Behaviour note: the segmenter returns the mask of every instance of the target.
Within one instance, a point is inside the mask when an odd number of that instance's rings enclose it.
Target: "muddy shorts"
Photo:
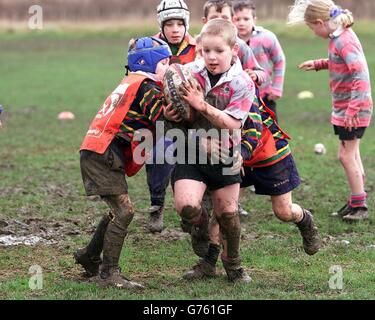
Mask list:
[[[249,167],[245,168],[245,175],[242,179],[241,188],[250,187],[248,186],[254,185],[256,194],[273,196],[286,194],[300,185],[300,179],[292,154],[277,163],[271,166],[256,168],[251,168]]]
[[[103,155],[95,152],[84,150],[80,151],[80,165],[83,182],[87,196],[96,195],[118,195],[128,193],[128,187],[125,179],[124,162],[125,160],[122,152],[125,145],[118,139],[114,139]]]
[[[354,128],[350,131],[344,127],[335,125],[333,126],[335,135],[338,135],[340,140],[343,141],[358,139],[360,139],[363,137],[366,127],[362,127]]]
[[[186,179],[194,180],[203,182],[207,186],[210,191],[214,191],[225,187],[232,184],[241,183],[241,178],[239,174],[233,175],[223,175],[224,165],[218,164],[213,165],[207,164],[208,165],[200,164],[176,164],[175,168],[172,174],[172,184],[179,180]]]

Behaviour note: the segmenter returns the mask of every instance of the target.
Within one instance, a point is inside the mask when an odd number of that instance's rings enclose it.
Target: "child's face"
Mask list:
[[[203,17],[202,20],[204,24],[210,20],[218,18],[229,21],[233,20],[232,19],[231,8],[228,6],[223,7],[221,11],[222,12],[217,11],[217,8],[213,6],[213,7],[210,8],[208,12],[207,17]]]
[[[169,63],[170,59],[168,58],[162,59],[164,60],[159,61],[156,67],[155,73],[157,77],[160,81],[162,80],[169,66]]]
[[[228,71],[231,66],[233,56],[237,55],[238,51],[238,47],[236,44],[233,49],[229,46],[221,36],[215,36],[207,35],[202,37],[202,52],[205,63],[206,68],[214,75],[222,73]]]
[[[241,10],[236,12],[234,16],[233,21],[238,30],[238,34],[241,38],[250,36],[255,25],[255,20],[257,19],[253,17],[253,13],[251,9],[250,9],[245,8]]]
[[[165,22],[163,28],[163,33],[168,43],[177,45],[181,43],[182,42],[185,35],[186,27],[185,29],[184,21],[182,20],[176,19],[172,19]]]
[[[330,37],[329,36],[331,32],[330,27],[329,29],[328,24],[323,21],[319,19],[314,23],[312,23],[306,22],[307,26],[314,32],[316,36],[326,39]]]

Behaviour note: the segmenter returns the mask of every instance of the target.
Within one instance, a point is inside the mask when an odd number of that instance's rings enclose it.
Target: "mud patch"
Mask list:
[[[176,229],[166,228],[160,233],[152,233],[148,231],[147,227],[143,227],[142,230],[143,229],[141,233],[129,233],[128,238],[135,243],[140,241],[144,242],[145,241],[149,241],[153,243],[166,242],[173,242],[181,240],[186,238],[190,238],[190,235],[181,231]]]
[[[56,198],[63,198],[72,197],[72,198],[77,196],[77,194],[73,185],[69,184],[57,185],[51,183],[47,183],[42,186],[39,187],[38,190],[37,194],[41,194],[49,197],[53,199]]]
[[[60,221],[44,219],[37,217],[31,217],[22,220],[12,219],[8,220],[0,219],[0,246],[7,246],[26,245],[30,246],[38,244],[50,245],[58,243],[63,240],[65,240],[67,236],[76,236],[85,233],[92,233],[95,226],[87,221],[83,221],[66,218]]]
[[[3,197],[13,196],[26,195],[30,193],[24,188],[20,186],[14,186],[16,187],[12,187],[0,188],[0,196]]]
[[[160,233],[153,234],[153,236],[157,239],[168,242],[178,241],[187,237],[190,237],[190,235],[186,233],[176,229],[171,229],[167,228],[169,229],[165,229]]]
[[[245,230],[242,230],[241,233],[241,240],[244,241],[252,241],[257,239],[260,238],[260,235],[254,232],[249,232]]]
[[[73,185],[69,183],[65,184],[59,185],[47,183],[37,188],[28,189],[23,186],[18,185],[11,187],[0,188],[0,196],[5,197],[13,196],[32,195],[43,195],[52,199],[59,198],[57,199],[69,197],[74,198],[72,197],[77,197],[77,193]]]

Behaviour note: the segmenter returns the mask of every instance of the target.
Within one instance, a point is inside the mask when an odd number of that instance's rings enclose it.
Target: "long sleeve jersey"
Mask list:
[[[268,82],[269,81],[269,77],[267,73],[257,60],[255,55],[251,48],[247,45],[245,41],[244,41],[238,37],[237,38],[237,43],[239,46],[238,58],[240,59],[241,63],[242,66],[244,70],[249,69],[254,71],[258,79],[256,84],[261,85]]]
[[[330,76],[330,88],[332,96],[332,109],[331,124],[339,126],[344,126],[344,120],[346,115],[351,116],[358,115],[359,127],[365,127],[369,126],[372,114],[373,104],[371,94],[370,76],[366,59],[360,42],[353,30],[349,28],[344,29],[340,28],[333,33],[329,44],[328,59],[314,60],[315,70],[328,69]]]
[[[250,40],[246,43],[249,45],[253,52],[257,61],[267,74],[267,81],[260,86],[260,94],[262,98],[267,94],[272,94],[281,97],[283,93],[283,89],[286,65],[286,59],[282,48],[275,34],[268,30],[261,27],[255,26],[250,38]]]
[[[128,141],[131,141],[136,130],[152,127],[156,122],[158,120],[163,120],[163,94],[161,88],[156,82],[149,80],[145,80],[142,84],[133,102],[120,127],[120,131],[116,135]]]
[[[256,147],[258,146],[265,126],[269,129],[273,137],[275,145],[275,152],[267,158],[259,161],[253,164],[254,167],[263,167],[272,165],[280,161],[292,153],[288,141],[289,137],[286,135],[260,101],[257,93],[254,100],[248,116],[248,118],[244,125],[242,130],[241,147],[241,153],[244,160],[250,160]]]

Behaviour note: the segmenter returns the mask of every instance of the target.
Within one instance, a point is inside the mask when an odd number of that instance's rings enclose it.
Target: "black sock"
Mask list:
[[[302,226],[305,225],[308,221],[309,220],[309,216],[306,212],[306,210],[302,208],[303,213],[303,217],[301,221],[295,224],[298,226]]]
[[[220,252],[220,246],[212,243],[210,243],[209,246],[208,251],[204,258],[204,260],[208,263],[213,266],[215,266],[219,256]]]

